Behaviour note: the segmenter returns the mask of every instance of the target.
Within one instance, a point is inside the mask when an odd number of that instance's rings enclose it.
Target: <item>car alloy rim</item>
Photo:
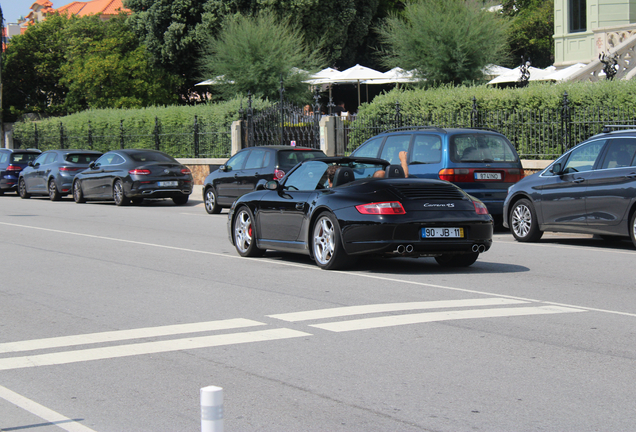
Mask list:
[[[119,181],[115,183],[114,190],[114,197],[116,202],[118,203],[122,201],[123,197],[123,188],[121,182],[119,182]]]
[[[50,181],[49,184],[49,194],[52,198],[57,192],[56,187],[54,182],[52,181]]]
[[[25,195],[26,191],[25,181],[22,178],[19,182],[19,193],[21,196]]]
[[[527,206],[523,205],[519,205],[514,208],[512,219],[512,224],[513,230],[516,235],[520,237],[524,237],[528,235],[532,221],[532,216],[530,210]]]
[[[326,217],[322,217],[317,223],[314,229],[314,254],[319,263],[323,265],[328,264],[331,259],[332,259],[334,251],[334,227],[330,219]]]
[[[215,205],[215,196],[212,189],[209,189],[206,193],[206,199],[205,203],[207,210],[211,211],[214,209]]]
[[[251,244],[253,232],[252,227],[251,219],[246,210],[242,210],[239,214],[236,220],[235,225],[234,234],[235,232],[235,242],[240,251],[244,253],[248,250]]]
[[[78,181],[76,181],[73,185],[73,196],[75,200],[78,200],[80,197],[80,186]]]

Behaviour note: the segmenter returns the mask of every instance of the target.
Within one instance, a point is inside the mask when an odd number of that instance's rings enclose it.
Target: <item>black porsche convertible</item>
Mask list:
[[[312,159],[299,164],[280,181],[261,181],[254,192],[249,193],[236,200],[230,209],[228,221],[229,238],[241,256],[259,256],[269,249],[310,255],[321,269],[334,269],[346,267],[358,256],[368,254],[387,256],[434,257],[441,266],[465,267],[472,265],[481,254],[492,246],[493,220],[484,204],[449,182],[437,180],[405,178],[402,168],[381,159],[356,157]]]

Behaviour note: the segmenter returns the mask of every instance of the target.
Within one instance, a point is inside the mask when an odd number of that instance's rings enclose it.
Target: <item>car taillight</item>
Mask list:
[[[131,175],[147,175],[151,174],[150,170],[144,169],[133,169],[129,171],[130,176]]]
[[[67,172],[71,172],[78,171],[82,168],[74,167],[68,167],[64,166],[59,168],[59,171]]]
[[[7,167],[7,171],[10,171],[17,172],[22,170],[22,167],[14,165],[10,165]]]
[[[473,201],[474,207],[477,214],[481,215],[485,215],[489,214],[488,210],[485,204],[480,201]]]
[[[282,179],[285,175],[285,172],[282,170],[276,169],[274,173],[274,180],[278,180]]]
[[[400,214],[404,214],[406,213],[401,203],[396,201],[397,202],[388,202],[372,203],[361,205],[356,206],[356,209],[362,214],[389,215]]]
[[[181,170],[181,174],[187,175],[191,174],[191,170],[188,168],[184,168],[182,169]]]
[[[506,174],[504,180],[504,181],[510,183],[515,183],[519,181],[524,178],[525,174],[523,169],[506,169],[508,170],[504,170]]]
[[[474,182],[474,177],[471,173],[471,169],[457,169],[447,168],[439,171],[439,179],[451,182]]]

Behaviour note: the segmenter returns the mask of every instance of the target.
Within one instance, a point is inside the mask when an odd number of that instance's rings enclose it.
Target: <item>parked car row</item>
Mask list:
[[[117,206],[122,206],[131,203],[139,204],[145,199],[171,198],[176,205],[186,204],[192,191],[193,182],[191,170],[163,152],[145,149],[114,150],[103,154],[99,152],[88,150],[50,150],[42,153],[38,150],[16,150],[0,149],[0,192],[17,191],[21,198],[27,199],[34,195],[48,195],[51,200],[55,201],[71,193],[76,203],[83,203],[89,200],[113,200]]]

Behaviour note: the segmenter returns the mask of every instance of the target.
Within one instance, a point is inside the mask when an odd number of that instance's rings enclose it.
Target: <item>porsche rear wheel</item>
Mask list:
[[[435,258],[439,265],[443,267],[467,267],[473,264],[477,260],[479,256],[479,252],[472,252],[474,253],[458,254],[447,254],[436,257]]]
[[[342,268],[350,264],[351,259],[346,253],[342,245],[340,230],[336,217],[332,213],[326,212],[319,215],[312,229],[311,244],[312,251],[315,262],[320,268],[328,270]]]
[[[253,217],[251,212],[247,207],[243,206],[237,212],[234,222],[233,235],[235,247],[239,254],[244,257],[251,257],[262,256],[265,251],[266,250],[260,249],[256,246],[256,230],[253,223]]]

